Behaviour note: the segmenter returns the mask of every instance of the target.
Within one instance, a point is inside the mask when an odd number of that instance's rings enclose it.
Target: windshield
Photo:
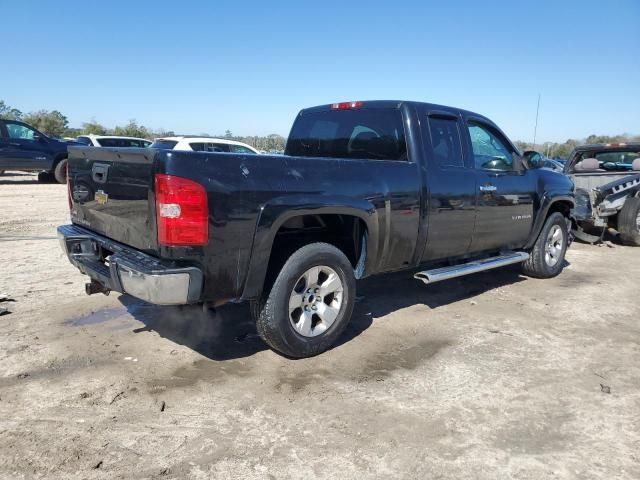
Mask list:
[[[394,109],[363,109],[350,110],[304,111],[295,122],[287,144],[286,153],[293,156],[385,160],[407,160],[407,152],[401,111]]]

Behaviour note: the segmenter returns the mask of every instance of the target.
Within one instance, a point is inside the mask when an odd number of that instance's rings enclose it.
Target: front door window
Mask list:
[[[36,134],[37,134],[35,130],[24,125],[17,123],[10,122],[6,122],[6,126],[9,139],[29,140],[33,141]]]

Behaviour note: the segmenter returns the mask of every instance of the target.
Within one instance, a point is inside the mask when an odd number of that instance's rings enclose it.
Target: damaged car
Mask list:
[[[612,228],[616,230],[623,245],[640,246],[640,143],[611,143],[578,146],[574,149],[565,165],[564,173],[570,176],[575,185],[576,205],[573,213],[575,224],[574,235],[581,240],[590,243],[596,243],[601,241],[607,229]]]

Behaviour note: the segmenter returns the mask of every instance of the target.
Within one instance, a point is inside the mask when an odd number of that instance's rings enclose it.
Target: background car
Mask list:
[[[66,183],[67,147],[76,143],[49,137],[28,124],[15,120],[0,120],[0,175],[8,170],[31,172],[39,172],[38,180],[43,181],[50,181],[54,179],[60,183]]]
[[[260,152],[253,147],[244,143],[236,141],[224,139],[208,137],[175,136],[155,139],[151,147],[155,148],[187,151],[210,152],[236,153],[245,154],[260,154]]]
[[[76,141],[84,145],[98,147],[142,148],[151,146],[152,142],[149,140],[141,138],[121,136],[97,135],[90,134],[77,137]]]

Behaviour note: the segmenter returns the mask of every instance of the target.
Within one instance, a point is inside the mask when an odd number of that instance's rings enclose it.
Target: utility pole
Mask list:
[[[541,94],[539,93],[537,104],[536,114],[534,131],[533,142],[533,150],[535,150],[536,146],[536,139],[537,133],[538,119],[540,102]]]

